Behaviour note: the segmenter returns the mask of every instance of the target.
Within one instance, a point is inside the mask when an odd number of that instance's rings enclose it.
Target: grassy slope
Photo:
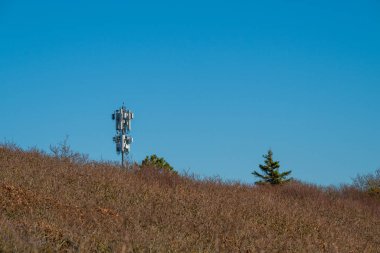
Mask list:
[[[297,183],[279,187],[252,187],[236,184],[226,184],[215,180],[203,181],[171,175],[161,175],[148,170],[141,172],[127,172],[111,165],[99,164],[76,165],[66,161],[61,161],[36,152],[26,152],[0,147],[0,252],[41,251],[60,251],[137,252],[145,251],[162,252],[362,252],[380,252],[380,202],[375,199],[371,199],[353,190],[325,190]]]

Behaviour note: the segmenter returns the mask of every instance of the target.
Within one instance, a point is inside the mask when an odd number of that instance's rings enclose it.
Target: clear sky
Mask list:
[[[263,161],[262,156],[270,147],[284,169],[291,169],[293,177],[308,182],[325,185],[349,182],[358,173],[372,172],[380,166],[380,4],[379,0],[348,1],[320,0],[216,1],[212,0],[170,1],[80,1],[34,1],[0,0],[0,139],[14,142],[25,148],[35,146],[47,150],[50,144],[56,144],[69,135],[69,142],[74,150],[87,153],[94,159],[118,160],[112,138],[115,133],[111,113],[124,102],[134,112],[132,158],[139,162],[149,153],[165,157],[178,171],[187,170],[203,176],[220,175],[223,179],[255,182],[250,173]]]

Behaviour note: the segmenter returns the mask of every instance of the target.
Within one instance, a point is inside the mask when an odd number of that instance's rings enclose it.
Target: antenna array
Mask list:
[[[134,113],[126,109],[124,105],[119,109],[117,110],[112,114],[112,120],[115,120],[116,124],[116,134],[113,138],[114,143],[115,141],[116,147],[116,151],[119,156],[120,152],[122,155],[122,161],[121,163],[124,168],[124,154],[128,154],[130,151],[130,146],[133,141],[133,137],[127,135],[131,132],[131,121],[132,121],[134,117]]]

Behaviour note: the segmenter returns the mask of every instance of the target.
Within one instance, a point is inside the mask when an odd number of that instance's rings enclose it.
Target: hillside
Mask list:
[[[380,252],[380,202],[352,189],[324,189],[299,183],[294,183],[278,187],[258,187],[222,182],[218,180],[198,180],[194,178],[158,173],[150,169],[126,171],[113,165],[102,163],[73,163],[67,160],[54,158],[37,151],[23,151],[17,148],[4,147],[0,149],[0,252],[60,251],[77,252],[221,252]]]

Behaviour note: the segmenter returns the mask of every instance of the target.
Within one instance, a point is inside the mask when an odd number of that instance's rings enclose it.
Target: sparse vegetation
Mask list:
[[[291,182],[280,187],[253,186],[236,183],[224,183],[219,180],[198,180],[188,176],[181,176],[171,173],[154,173],[150,170],[124,170],[119,166],[95,162],[79,164],[69,160],[50,156],[37,151],[24,151],[18,148],[2,146],[0,150],[0,252],[378,252],[380,245],[380,201],[351,187],[337,189],[331,188],[321,188],[296,182]]]
[[[89,162],[89,159],[87,154],[82,154],[78,152],[73,151],[68,143],[68,136],[66,136],[63,142],[59,143],[56,145],[50,145],[50,150],[55,158],[65,160],[69,160],[70,162],[82,164]]]
[[[269,184],[274,185],[281,184],[287,182],[288,182],[292,179],[290,179],[285,178],[292,172],[290,171],[286,171],[282,173],[278,172],[280,167],[279,161],[274,161],[273,158],[273,154],[272,150],[269,150],[267,154],[262,156],[265,158],[265,165],[259,165],[259,167],[263,173],[264,174],[261,174],[256,171],[255,170],[252,174],[257,177],[261,179],[262,180],[257,181],[256,184]]]

